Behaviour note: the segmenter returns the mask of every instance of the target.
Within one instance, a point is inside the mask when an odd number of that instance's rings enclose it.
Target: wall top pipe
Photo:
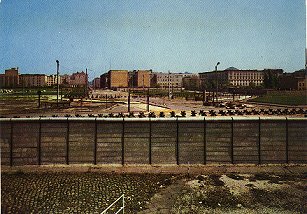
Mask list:
[[[205,120],[210,122],[210,121],[214,122],[223,121],[258,121],[259,119],[262,121],[285,121],[286,119],[290,121],[307,121],[307,117],[297,117],[293,118],[283,117],[234,117],[223,116],[219,117],[185,117],[163,118],[110,118],[88,117],[44,117],[22,118],[0,118],[0,123],[11,122],[22,122],[57,121],[78,121],[83,122],[81,121],[88,122],[100,121],[121,122],[125,121],[128,122],[150,122],[148,121],[157,122],[177,122],[175,121],[182,122],[201,122]]]

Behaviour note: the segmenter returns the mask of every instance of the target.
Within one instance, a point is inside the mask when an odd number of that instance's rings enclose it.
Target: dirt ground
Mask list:
[[[67,166],[63,168],[59,167],[16,167],[2,169],[1,178],[1,213],[99,213],[124,193],[125,197],[125,213],[159,213],[163,214],[174,213],[288,213],[307,213],[307,173],[306,166],[292,165],[294,166],[219,166],[195,167],[187,170],[188,166],[182,167],[175,166],[161,167],[155,166],[149,167],[121,166],[113,167],[113,173],[110,166],[102,167]],[[119,204],[113,208],[120,208]]]
[[[109,96],[118,97],[116,98],[108,98],[107,103],[105,98],[78,100],[71,102],[69,107],[45,107],[42,105],[39,109],[36,97],[14,98],[0,98],[0,116],[5,117],[13,117],[15,116],[24,117],[53,116],[53,115],[64,116],[68,115],[73,116],[77,115],[84,116],[92,115],[96,116],[100,115],[107,116],[111,113],[115,115],[121,113],[128,115],[128,109],[127,96],[126,92],[113,92],[109,91]],[[165,97],[150,97],[150,106],[149,110],[158,116],[160,112],[164,112],[166,117],[170,117],[170,112],[173,111],[178,115],[180,115],[181,111],[186,111],[188,117],[193,109],[198,113],[202,110],[208,113],[211,109],[217,112],[220,110],[229,110],[224,107],[204,106],[203,105],[202,101],[185,100],[184,98],[169,99]],[[146,99],[145,97],[135,97],[131,99],[131,107],[130,111],[134,113],[136,117],[141,112],[148,114],[147,110]],[[250,111],[254,109],[258,110],[261,109],[275,109],[294,108],[285,106],[285,107],[266,105],[259,105],[247,103],[245,100],[241,100],[238,104],[244,104],[244,108],[236,108],[241,111],[245,110]],[[290,117],[303,117],[303,114],[296,114],[294,115],[286,115]],[[307,106],[300,106],[295,108],[300,108],[307,110]]]

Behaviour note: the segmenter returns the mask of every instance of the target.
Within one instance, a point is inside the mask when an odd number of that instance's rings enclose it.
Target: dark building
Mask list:
[[[106,89],[107,87],[108,89],[108,73],[105,73],[101,75],[100,78],[100,88]]]
[[[284,90],[306,90],[307,80],[307,76],[306,69],[301,69],[303,70],[296,71],[292,73],[285,73],[279,76],[278,81],[279,85],[279,89]]]
[[[18,67],[16,68],[6,69],[4,74],[0,74],[0,88],[14,88],[19,86],[19,72]]]

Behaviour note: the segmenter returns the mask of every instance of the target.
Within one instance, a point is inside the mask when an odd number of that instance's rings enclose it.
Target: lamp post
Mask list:
[[[215,67],[216,79],[216,102],[218,102],[218,75],[217,68],[220,63],[221,62],[218,62]]]
[[[170,100],[171,98],[171,92],[170,88],[171,86],[170,87],[171,82],[170,75],[170,71],[168,71],[168,95]]]
[[[59,60],[56,60],[57,66],[57,108],[59,104]]]

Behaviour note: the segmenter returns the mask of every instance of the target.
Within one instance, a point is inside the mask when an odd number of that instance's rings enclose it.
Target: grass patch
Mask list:
[[[301,105],[307,105],[307,101],[306,94],[300,93],[301,94],[291,93],[287,93],[279,92],[281,93],[276,93],[264,95],[250,100],[251,101],[255,102],[268,103],[286,105],[294,105],[292,106]]]

